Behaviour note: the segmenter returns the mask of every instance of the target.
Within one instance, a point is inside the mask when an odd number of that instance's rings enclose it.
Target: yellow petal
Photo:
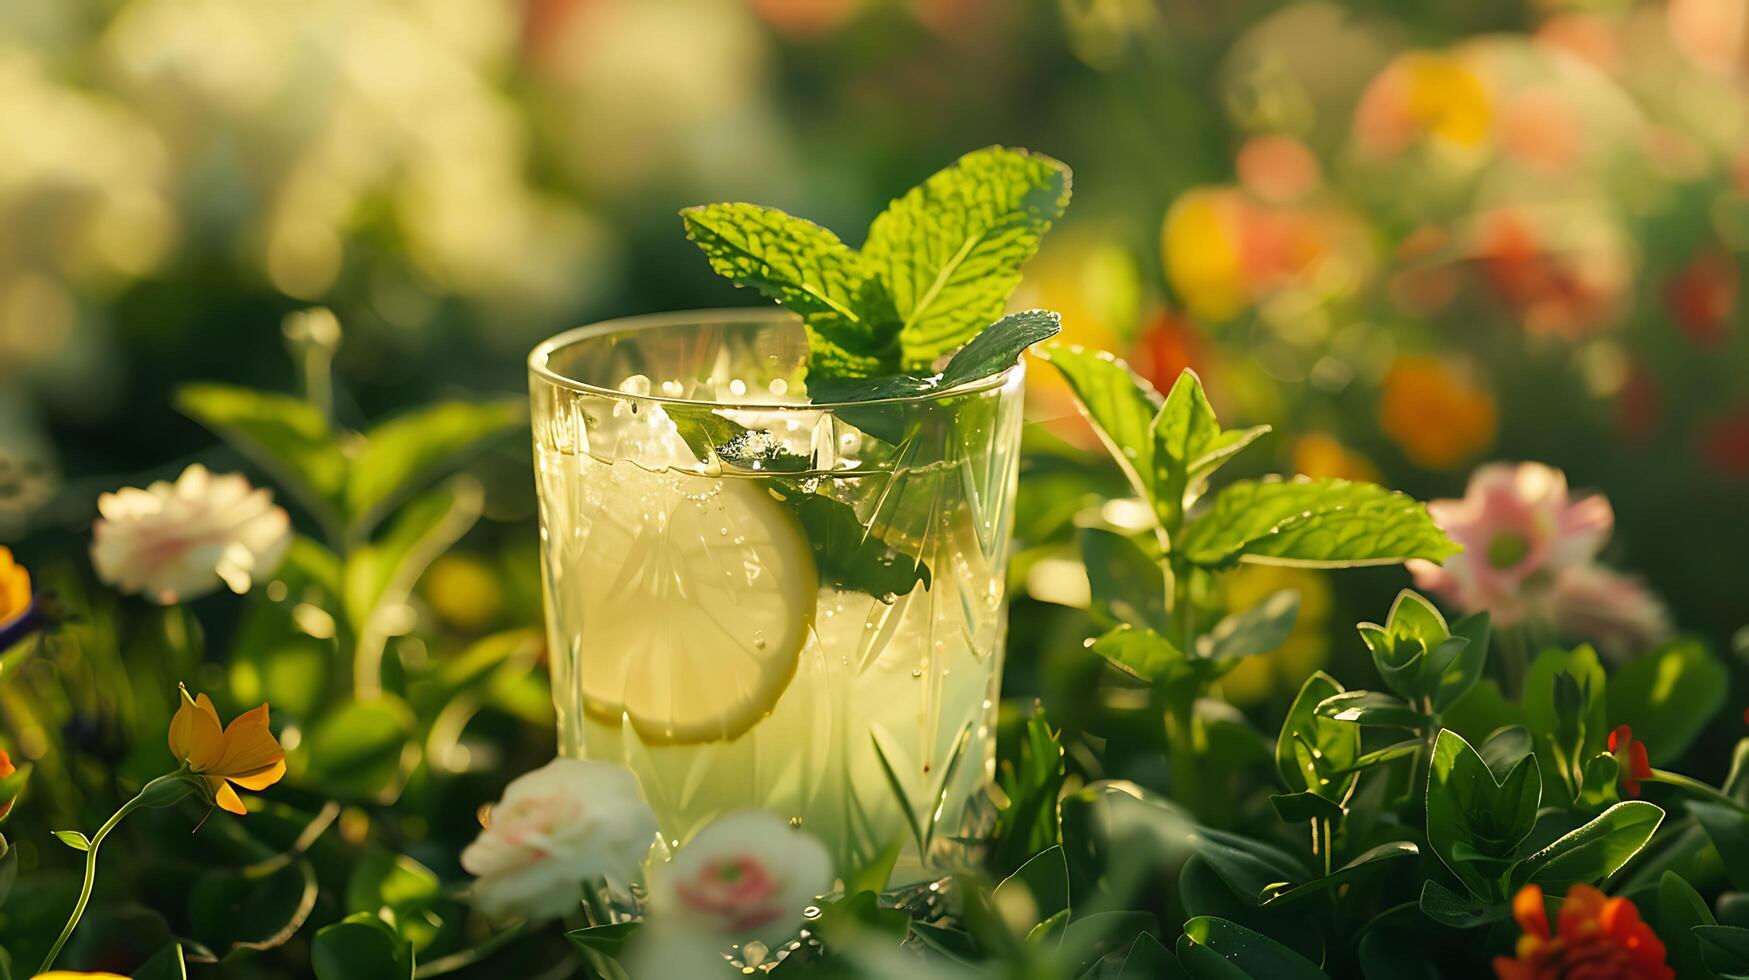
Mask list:
[[[224,731],[224,749],[221,757],[209,771],[229,777],[250,776],[267,771],[278,765],[282,774],[284,753],[268,726],[268,705],[264,703],[257,708],[237,716]]]
[[[240,798],[228,783],[221,781],[215,793],[215,801],[218,806],[228,812],[238,815],[246,815],[247,810]]]
[[[201,694],[197,700],[190,700],[185,687],[182,691],[182,702],[170,725],[168,740],[172,753],[178,760],[186,762],[196,771],[207,771],[220,760],[224,752],[225,738],[215,710],[205,694]]]
[[[31,582],[28,572],[23,566],[16,563],[9,549],[0,545],[0,624],[6,623],[20,615],[29,607],[31,600]]]
[[[238,774],[228,774],[227,778],[243,788],[254,791],[260,791],[279,781],[286,773],[286,764],[282,758],[265,768],[254,772]]]

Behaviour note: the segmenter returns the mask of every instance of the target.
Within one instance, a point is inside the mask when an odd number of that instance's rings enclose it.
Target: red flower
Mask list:
[[[1703,347],[1717,347],[1725,341],[1737,300],[1739,286],[1737,265],[1729,256],[1714,252],[1704,252],[1695,258],[1667,284],[1664,298],[1667,309],[1692,342]]]
[[[1749,478],[1749,406],[1736,408],[1728,414],[1703,426],[1699,438],[1701,455],[1707,464],[1726,477],[1740,480]]]
[[[1524,931],[1517,943],[1515,957],[1495,957],[1494,968],[1500,980],[1673,980],[1675,972],[1666,962],[1666,948],[1655,933],[1641,919],[1635,904],[1623,897],[1609,897],[1587,884],[1573,884],[1557,914],[1557,930],[1551,931],[1540,886],[1526,885],[1513,899],[1513,915]]]
[[[1650,778],[1652,773],[1645,744],[1635,739],[1629,726],[1623,725],[1614,729],[1608,736],[1608,748],[1618,761],[1623,789],[1628,795],[1636,798],[1640,796],[1640,781]]]

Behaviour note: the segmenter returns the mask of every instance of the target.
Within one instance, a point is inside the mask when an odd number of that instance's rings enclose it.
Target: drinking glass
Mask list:
[[[533,350],[530,365],[545,597],[560,753],[629,766],[671,843],[679,845],[717,816],[749,807],[774,811],[825,841],[843,875],[868,864],[903,841],[892,885],[925,880],[956,839],[982,832],[979,799],[993,774],[995,717],[1005,633],[1005,571],[1011,539],[1024,366],[957,388],[877,401],[810,404],[807,395],[808,336],[799,318],[775,309],[689,312],[615,320],[561,334]]]

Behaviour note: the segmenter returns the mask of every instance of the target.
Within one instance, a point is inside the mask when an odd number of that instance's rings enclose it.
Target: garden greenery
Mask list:
[[[1610,669],[1591,647],[1558,645],[1480,610],[1449,619],[1428,596],[1407,589],[1351,638],[1371,659],[1365,678],[1309,670],[1291,700],[1262,721],[1221,701],[1222,682],[1247,659],[1272,655],[1293,636],[1304,597],[1287,588],[1235,607],[1228,584],[1244,565],[1329,570],[1453,561],[1463,552],[1420,501],[1368,481],[1259,474],[1242,466],[1268,426],[1223,427],[1195,371],[1183,370],[1163,396],[1111,354],[1057,341],[1039,348],[1037,370],[1059,373],[1110,462],[1053,446],[1036,453],[1076,467],[1064,520],[1088,580],[1082,635],[1058,635],[1052,663],[1088,696],[1004,710],[986,834],[960,839],[936,886],[888,888],[901,840],[867,867],[830,869],[822,847],[769,815],[741,815],[650,853],[653,822],[624,771],[569,758],[538,767],[503,746],[552,743],[536,609],[501,631],[421,628],[421,580],[481,519],[485,494],[465,464],[524,423],[520,402],[440,402],[354,431],[336,421],[329,373],[339,331],[302,331],[297,342],[302,395],[207,383],[185,387],[176,405],[267,475],[310,532],[217,551],[237,566],[195,586],[245,593],[221,607],[124,602],[64,567],[31,577],[0,552],[0,689],[13,731],[41,734],[80,718],[77,704],[41,698],[32,663],[51,664],[124,700],[129,749],[112,776],[127,802],[105,814],[63,797],[78,773],[51,751],[0,772],[4,817],[39,808],[61,823],[0,855],[0,976],[119,963],[139,978],[310,972],[323,980],[556,974],[572,967],[603,977],[735,975],[713,921],[761,932],[729,955],[781,978],[1265,978],[1543,975],[1579,948],[1626,963],[1620,976],[1749,976],[1749,738],[1717,787],[1670,769],[1723,707],[1729,672],[1700,641],[1678,637]],[[1043,156],[991,147],[931,177],[876,218],[860,251],[811,223],[752,205],[709,205],[684,212],[685,228],[717,271],[788,306],[808,328],[810,393],[850,408],[868,436],[899,443],[880,401],[987,379],[1060,331],[1055,313],[1003,313],[1023,264],[1068,201],[1068,170]],[[817,564],[841,587],[877,595],[949,572],[873,554],[778,456],[765,456],[772,491],[817,540]],[[249,510],[199,512],[217,478],[192,465],[178,481],[115,494],[98,527],[118,547],[185,509],[221,531],[262,520],[265,503],[244,483],[221,484]],[[675,418],[683,438],[727,457],[747,439],[731,422]],[[928,802],[900,799],[921,853],[937,831]],[[129,858],[99,846],[123,828],[152,843]],[[513,860],[534,832],[541,838],[542,876]],[[755,883],[774,918],[741,916]]]

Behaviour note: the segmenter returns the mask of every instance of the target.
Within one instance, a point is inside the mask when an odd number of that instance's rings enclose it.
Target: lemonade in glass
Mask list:
[[[668,841],[680,843],[725,812],[751,807],[772,810],[824,840],[846,875],[903,841],[893,885],[933,878],[932,860],[956,838],[980,832],[973,803],[993,774],[994,730],[1005,626],[1005,584],[1022,408],[1023,365],[965,384],[910,396],[849,403],[811,403],[807,389],[808,337],[799,319],[782,309],[674,314],[609,322],[563,334],[535,349],[530,362],[547,614],[561,753],[624,764],[635,773]]]

